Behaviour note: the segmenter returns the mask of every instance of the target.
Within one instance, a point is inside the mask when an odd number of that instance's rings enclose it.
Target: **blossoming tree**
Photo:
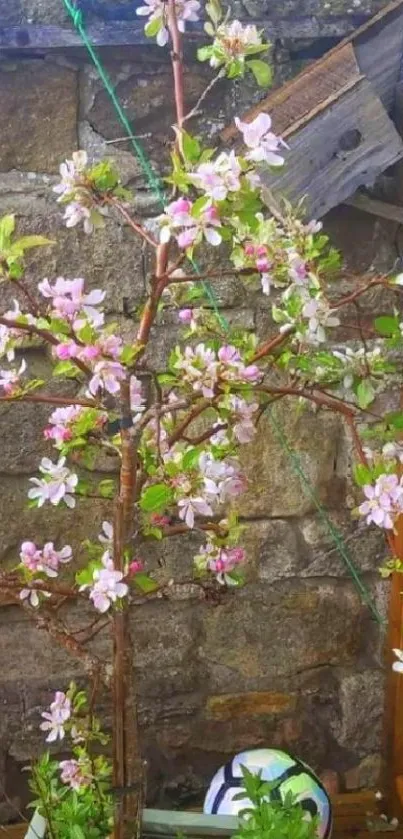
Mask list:
[[[34,784],[53,837],[63,837],[72,812],[65,814],[63,789],[75,791],[88,825],[89,801],[95,801],[96,818],[86,836],[105,837],[111,832],[109,765],[92,747],[106,741],[92,712],[95,693],[101,685],[113,695],[113,788],[115,792],[114,839],[131,837],[137,823],[142,767],[138,743],[129,613],[133,593],[150,596],[158,587],[139,555],[139,544],[193,531],[200,535],[200,548],[194,558],[194,576],[202,588],[241,585],[245,554],[237,511],[247,484],[237,456],[238,447],[252,442],[260,418],[276,401],[289,396],[344,415],[361,461],[356,473],[366,497],[358,512],[392,535],[403,511],[402,450],[394,440],[401,426],[400,413],[382,425],[388,440],[380,459],[362,448],[355,419],[369,408],[387,373],[394,373],[386,352],[402,339],[398,315],[378,320],[379,342],[369,347],[366,339],[355,349],[325,343],[339,323],[339,311],[378,284],[400,292],[400,277],[363,278],[352,293],[338,298],[327,283],[339,275],[339,260],[317,222],[304,223],[287,205],[269,211],[262,200],[260,175],[263,167],[281,167],[290,151],[273,132],[269,115],[262,114],[248,124],[237,118],[241,152],[208,149],[186,129],[214,83],[222,77],[237,78],[250,71],[261,85],[270,82],[269,66],[258,55],[268,49],[256,27],[227,19],[216,0],[207,3],[205,29],[212,42],[199,50],[199,57],[217,72],[194,111],[185,114],[182,40],[186,22],[199,19],[199,0],[147,0],[137,13],[148,17],[146,34],[172,49],[176,113],[172,149],[172,171],[167,181],[172,193],[158,219],[143,225],[130,214],[130,200],[110,162],[90,163],[85,152],[75,152],[61,167],[61,183],[55,188],[68,228],[82,224],[86,235],[107,222],[106,215],[119,214],[155,257],[135,340],[125,343],[103,314],[104,290],[86,288],[83,278],[41,279],[34,296],[24,279],[24,253],[29,249],[50,244],[40,236],[17,237],[12,215],[0,220],[0,277],[15,287],[14,307],[0,316],[0,401],[43,402],[53,408],[44,435],[56,454],[42,459],[27,491],[31,506],[64,505],[73,510],[88,490],[79,472],[104,448],[119,462],[119,480],[100,482],[98,493],[111,500],[111,518],[87,545],[89,563],[72,577],[61,573],[75,560],[70,545],[36,544],[24,535],[17,568],[0,574],[2,588],[82,664],[93,687],[90,701],[74,686],[57,693],[41,724],[49,744],[70,736],[72,759],[58,763],[45,756]],[[265,341],[228,325],[205,304],[203,287],[225,274],[236,274],[271,298],[273,328]],[[48,345],[55,376],[77,383],[75,397],[47,394],[46,383],[32,378],[21,352],[30,340]],[[145,357],[165,307],[175,307],[184,337],[159,371]],[[79,638],[60,618],[58,607],[67,598],[91,604],[97,614]],[[112,666],[97,659],[89,642],[107,626],[111,626]],[[49,788],[59,807],[57,818],[45,806]],[[207,266],[199,271],[194,260],[200,251]],[[207,255],[220,246],[221,265]]]

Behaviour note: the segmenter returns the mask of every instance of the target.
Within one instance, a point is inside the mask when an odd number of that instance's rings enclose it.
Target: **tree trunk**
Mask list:
[[[116,801],[114,839],[133,839],[138,833],[142,796],[142,764],[139,743],[137,719],[137,699],[134,682],[133,651],[130,635],[130,612],[127,606],[120,611],[116,611],[114,616],[113,639],[113,753],[114,785],[117,797]],[[116,505],[114,519],[114,563],[116,570],[124,572],[125,558],[125,549],[129,547],[133,533],[136,486],[137,441],[130,424],[130,401],[129,382],[124,382],[121,389],[122,405],[122,426],[121,435],[122,457],[120,477],[120,490]]]

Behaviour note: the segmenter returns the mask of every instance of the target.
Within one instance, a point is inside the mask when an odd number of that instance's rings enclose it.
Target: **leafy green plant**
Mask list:
[[[287,792],[284,797],[272,797],[278,786],[278,782],[269,782],[262,780],[260,772],[257,776],[250,772],[246,767],[242,767],[244,786],[244,790],[234,798],[241,800],[247,797],[252,805],[242,810],[239,815],[240,819],[238,832],[231,839],[316,839],[317,835],[318,821],[317,817],[312,818],[304,811],[291,792]]]

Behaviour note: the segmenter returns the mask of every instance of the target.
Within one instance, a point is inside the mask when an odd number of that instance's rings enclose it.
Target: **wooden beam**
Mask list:
[[[250,110],[242,117],[247,121],[251,121],[262,111],[270,112],[275,132],[286,137],[296,131],[299,126],[311,119],[312,115],[322,108],[326,108],[346,90],[355,85],[359,80],[361,76],[352,46],[348,44],[341,49],[332,51],[320,61],[314,63],[292,80],[275,91],[266,99]],[[240,136],[237,129],[233,123],[221,132],[221,139],[225,144]]]
[[[377,176],[403,156],[403,143],[380,101],[366,79],[359,78],[355,84],[327,103],[323,103],[309,120],[302,121],[294,134],[294,125],[287,132],[291,149],[284,167],[272,173],[262,172],[262,181],[274,195],[283,195],[294,203],[302,198],[306,199],[306,214],[311,217],[320,218],[333,208],[349,199],[362,186],[372,186]]]
[[[380,200],[371,198],[362,193],[359,192],[344,202],[347,205],[363,211],[372,215],[402,224],[403,224],[403,206],[401,206],[390,204]]]
[[[394,104],[394,97],[396,85],[401,77],[403,50],[403,1],[399,0],[389,11],[385,10],[385,14],[377,17],[372,24],[368,25],[353,38],[354,49],[360,69],[371,82],[386,109],[390,111]]]
[[[23,54],[35,51],[39,52],[59,50],[83,49],[81,38],[70,23],[65,26],[45,24],[29,24],[13,25],[2,19],[0,23],[0,52],[7,53],[16,50]],[[268,41],[286,37],[292,40],[306,38],[308,30],[312,39],[334,36],[335,27],[346,19],[341,17],[322,18],[313,21],[311,17],[298,16],[275,21],[269,18],[252,20],[258,29],[263,31]],[[106,47],[146,45],[150,47],[156,46],[154,41],[144,35],[144,23],[141,19],[130,22],[117,21],[111,22],[96,22],[92,16],[88,25],[88,34],[92,43],[99,48]],[[186,42],[198,43],[206,38],[202,23],[188,25]],[[353,16],[348,16],[347,23],[349,29],[353,30],[357,24]]]
[[[73,27],[63,27],[55,25],[36,25],[0,26],[0,52],[5,54],[16,50],[20,53],[36,51],[44,53],[59,50],[84,49],[83,43],[80,36]],[[153,45],[152,41],[144,35],[144,23],[140,21],[125,23],[116,21],[115,23],[97,24],[88,27],[88,36],[92,44],[97,47],[116,47]],[[189,34],[189,41],[200,41],[203,32],[198,30]]]

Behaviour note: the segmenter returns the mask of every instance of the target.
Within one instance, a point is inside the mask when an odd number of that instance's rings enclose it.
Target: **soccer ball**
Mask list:
[[[236,756],[216,773],[212,780],[204,802],[204,813],[231,816],[235,816],[244,808],[250,806],[248,799],[234,800],[234,796],[238,795],[243,786],[242,765],[254,774],[261,773],[262,780],[278,782],[278,787],[272,792],[272,798],[284,798],[287,792],[291,792],[307,814],[319,816],[318,839],[328,839],[331,833],[332,823],[331,804],[327,793],[322,784],[307,765],[281,751],[272,749],[258,749],[242,752]]]

